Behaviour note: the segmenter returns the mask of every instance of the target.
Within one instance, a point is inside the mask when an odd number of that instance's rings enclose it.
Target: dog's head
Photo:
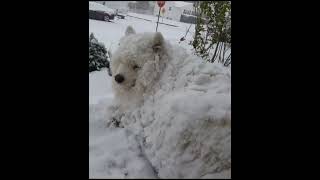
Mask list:
[[[150,33],[136,34],[135,30],[130,26],[126,30],[125,35],[120,41],[119,47],[114,54],[112,58],[111,64],[111,68],[113,81],[113,86],[117,91],[121,91],[124,93],[134,89],[135,91],[139,91],[149,85],[157,73],[156,66],[159,66],[159,56],[164,53],[164,39],[161,33]]]

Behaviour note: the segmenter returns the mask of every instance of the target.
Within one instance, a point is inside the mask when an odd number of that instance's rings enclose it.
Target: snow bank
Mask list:
[[[153,168],[143,154],[139,141],[139,136],[132,133],[129,129],[117,128],[107,128],[106,124],[107,112],[107,107],[111,105],[113,97],[110,86],[110,81],[111,81],[106,69],[105,70],[93,72],[89,74],[89,98],[90,102],[89,107],[89,177],[92,178],[156,178]]]
[[[112,128],[106,128],[104,114],[106,110],[100,107],[106,107],[101,105],[92,105],[89,109],[90,115],[90,119],[95,121],[90,121],[89,138],[89,177],[92,178],[156,178],[154,171],[142,153],[141,148],[138,142],[138,136],[134,134],[128,129]]]
[[[167,49],[171,49],[171,59],[158,83],[153,87],[156,91],[153,95],[146,97],[143,105],[133,110],[129,110],[121,115],[114,115],[120,118],[123,125],[143,138],[143,148],[147,157],[160,178],[206,178],[218,177],[231,178],[231,70],[218,63],[214,64],[204,62],[200,59],[194,56],[189,55],[185,50],[176,46]]]
[[[89,104],[96,104],[98,103],[100,99],[109,98],[107,99],[112,99],[113,97],[113,95],[111,91],[111,78],[108,74],[107,69],[102,69],[101,71],[97,71],[89,73]]]

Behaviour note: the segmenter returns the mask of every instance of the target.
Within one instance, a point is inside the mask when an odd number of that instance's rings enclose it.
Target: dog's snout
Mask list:
[[[119,74],[118,73],[115,77],[115,81],[119,83],[121,83],[125,80],[124,79],[123,75]]]

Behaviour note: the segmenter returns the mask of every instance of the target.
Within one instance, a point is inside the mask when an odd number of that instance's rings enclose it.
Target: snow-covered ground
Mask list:
[[[113,97],[113,93],[111,89],[111,78],[108,74],[107,70],[103,70],[98,72],[93,72],[89,74],[89,160],[89,178],[159,178],[155,168],[151,164],[152,158],[148,158],[147,154],[142,147],[141,141],[141,137],[129,129],[123,128],[114,128],[106,127],[105,117],[107,112],[106,108],[112,103]],[[155,32],[157,17],[153,16],[129,13],[130,16],[134,16],[151,20],[147,21],[128,16],[124,19],[117,19],[112,22],[106,22],[93,20],[89,20],[89,33],[93,32],[98,40],[106,45],[106,49],[110,48],[112,52],[117,48],[119,40],[124,34],[126,28],[129,24],[135,29],[137,33],[146,32]],[[191,47],[187,44],[192,39],[194,28],[193,24],[185,41],[179,44],[180,38],[185,35],[186,31],[190,24],[182,23],[164,19],[162,23],[172,24],[179,27],[176,27],[159,24],[158,30],[162,33],[165,39],[170,41],[174,45],[178,45],[184,47],[191,52]],[[214,91],[219,93],[229,87],[224,87],[217,88],[220,84],[213,84]],[[223,173],[205,176],[202,178],[219,178],[219,176],[225,177]],[[199,76],[198,82],[205,83],[207,77],[203,76]],[[194,86],[196,91],[202,91],[198,86]],[[196,96],[193,96],[194,99],[187,100],[197,102]],[[186,115],[195,115],[189,111]],[[210,101],[205,99],[199,99],[203,101]],[[196,108],[195,105],[189,108]],[[232,72],[227,72],[230,76]],[[182,96],[176,96],[177,99]],[[223,102],[221,107],[225,105]],[[162,110],[166,111],[166,107]],[[156,132],[161,131],[155,129]],[[162,22],[161,17],[159,22]],[[152,138],[157,138],[156,135]],[[186,78],[185,80],[191,81]]]
[[[111,48],[111,51],[114,51],[118,45],[119,40],[124,34],[126,28],[129,24],[135,29],[137,33],[146,32],[155,32],[156,26],[157,17],[153,16],[133,13],[128,13],[129,16],[125,17],[125,19],[116,19],[112,22],[106,22],[93,20],[89,19],[89,33],[93,32],[95,36],[100,42],[104,43],[107,49]],[[174,44],[178,44],[181,37],[183,37],[190,25],[186,23],[178,22],[166,19],[163,19],[163,23],[171,24],[179,27],[175,27],[162,24],[158,24],[158,31],[162,33],[165,39],[169,41]],[[189,49],[192,48],[186,44],[191,40],[194,33],[194,23],[190,29],[185,41],[179,44]],[[151,22],[139,19],[133,17],[137,17],[146,19],[151,20]],[[159,22],[162,22],[162,18],[160,18]]]
[[[101,70],[103,71],[89,73],[89,149],[89,177],[92,178],[156,178],[155,174],[149,163],[142,154],[141,149],[137,140],[138,137],[128,130],[120,128],[106,128],[106,122],[105,118],[106,114],[106,108],[111,104],[113,96],[111,89],[110,77],[106,69]]]

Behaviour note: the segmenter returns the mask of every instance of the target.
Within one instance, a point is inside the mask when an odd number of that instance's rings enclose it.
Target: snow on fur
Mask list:
[[[119,49],[114,54],[111,65],[114,76],[120,72],[127,80],[123,84],[115,83],[113,78],[113,85],[116,100],[114,106],[109,108],[109,115],[107,119],[110,123],[112,118],[117,118],[125,128],[142,138],[137,140],[141,146],[146,157],[159,177],[164,178],[231,178],[231,74],[230,69],[218,64],[207,63],[197,57],[189,54],[182,48],[172,45],[168,42],[160,40],[160,51],[155,51],[153,46],[158,45],[159,34],[154,33],[132,34],[121,38]],[[138,72],[130,69],[135,64],[139,65]],[[141,99],[136,102],[132,99]]]

